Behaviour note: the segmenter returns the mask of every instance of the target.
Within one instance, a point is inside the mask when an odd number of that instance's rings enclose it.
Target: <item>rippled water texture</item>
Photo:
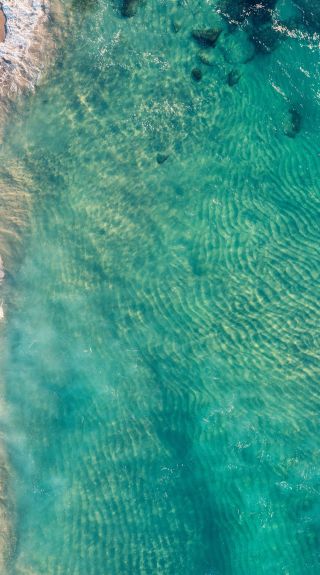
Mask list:
[[[8,128],[4,153],[18,161],[34,204],[21,272],[6,280],[10,298],[6,324],[7,359],[4,371],[8,406],[3,425],[10,454],[17,507],[17,547],[11,570],[15,575],[319,575],[319,272],[319,178],[319,27],[310,2],[295,5],[282,1],[275,13],[250,11],[230,25],[230,2],[143,2],[134,6],[135,16],[124,19],[117,1],[65,2],[65,8],[72,17],[66,49],[61,51],[51,77]],[[223,29],[215,48],[200,45],[191,36],[192,29],[218,25]]]

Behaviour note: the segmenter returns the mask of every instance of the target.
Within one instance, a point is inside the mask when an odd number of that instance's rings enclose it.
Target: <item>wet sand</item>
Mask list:
[[[5,0],[1,3],[0,16],[0,96],[1,100],[0,107],[7,107],[7,101],[14,98],[26,89],[33,89],[38,82],[42,71],[46,68],[47,56],[50,51],[46,46],[49,37],[46,24],[48,20],[49,2],[35,3],[31,0]]]
[[[6,36],[6,18],[3,11],[2,6],[0,6],[0,41],[2,44],[5,40]]]

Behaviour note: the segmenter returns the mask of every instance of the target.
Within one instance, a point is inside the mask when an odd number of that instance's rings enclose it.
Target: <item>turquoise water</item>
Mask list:
[[[319,38],[316,18],[288,3],[278,4],[280,30],[275,40],[268,22],[231,27],[216,11],[217,2],[141,3],[134,17],[122,19],[117,2],[101,1],[64,4],[68,16],[66,38],[48,78],[11,123],[3,151],[25,175],[33,201],[29,230],[24,234],[23,261],[7,280],[6,359],[4,369],[7,409],[4,427],[12,468],[17,542],[9,570],[15,575],[286,575],[319,574],[320,565],[319,392],[320,180],[320,111]],[[191,37],[191,29],[214,25],[224,28],[215,48],[200,47]],[[195,66],[203,72],[198,83],[190,73]],[[254,46],[248,36],[264,38]]]

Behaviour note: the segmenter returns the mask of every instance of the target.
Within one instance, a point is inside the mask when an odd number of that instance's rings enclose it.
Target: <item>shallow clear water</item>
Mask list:
[[[15,158],[26,175],[33,201],[30,230],[25,242],[23,263],[8,283],[9,298],[5,374],[7,409],[5,432],[12,464],[16,511],[17,550],[10,568],[16,575],[95,575],[154,574],[241,575],[274,574],[298,575],[319,573],[319,279],[319,201],[319,41],[316,24],[297,22],[291,38],[284,29],[270,54],[254,53],[245,31],[231,30],[214,11],[215,3],[144,3],[132,19],[121,18],[116,2],[99,2],[66,7],[72,17],[68,39],[49,78],[9,128],[3,154]],[[204,49],[211,66],[198,61],[200,48],[190,37],[192,28],[210,24],[224,26],[216,48]],[[195,65],[204,72],[200,83],[190,77]],[[226,78],[235,69],[240,81],[230,86]],[[282,17],[295,8],[282,2]],[[159,165],[158,153],[170,156]]]

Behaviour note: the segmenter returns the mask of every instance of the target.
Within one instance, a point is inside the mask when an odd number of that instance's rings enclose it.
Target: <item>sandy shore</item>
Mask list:
[[[43,48],[48,37],[46,26],[49,10],[49,0],[41,2],[34,0],[3,0],[0,15],[0,98],[10,98],[26,88],[33,88],[37,82],[45,64],[47,51]]]
[[[6,18],[3,11],[2,6],[1,4],[0,7],[0,43],[2,43],[5,41],[6,35]]]

